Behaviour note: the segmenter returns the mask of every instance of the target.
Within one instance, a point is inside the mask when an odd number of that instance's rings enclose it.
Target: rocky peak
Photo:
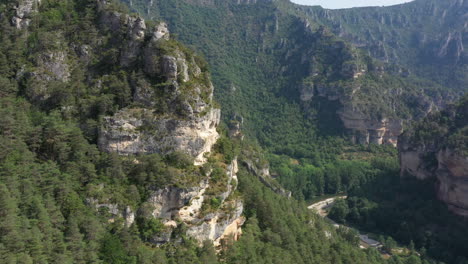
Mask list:
[[[134,90],[133,99],[140,106],[122,109],[114,115],[105,117],[99,135],[99,146],[102,150],[126,155],[142,153],[158,153],[165,154],[175,151],[182,151],[192,156],[197,164],[203,164],[206,160],[204,154],[210,152],[212,146],[219,137],[216,128],[220,121],[220,109],[212,109],[213,86],[207,74],[201,70],[193,55],[186,52],[173,41],[169,39],[169,33],[166,23],[162,22],[158,24],[148,32],[144,19],[106,10],[106,1],[100,0],[101,16],[100,20],[104,28],[120,35],[121,29],[126,29],[123,47],[120,54],[120,66],[127,68],[132,66],[141,65],[145,76],[132,81]]]

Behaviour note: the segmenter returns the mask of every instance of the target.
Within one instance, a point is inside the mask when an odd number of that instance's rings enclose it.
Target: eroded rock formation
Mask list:
[[[401,169],[401,176],[413,176],[420,180],[435,178],[437,183],[436,189],[438,198],[446,203],[451,211],[459,215],[468,217],[468,145],[467,141],[468,137],[468,99],[466,96],[459,105],[449,107],[441,113],[434,114],[425,119],[413,129],[402,135],[398,145]]]
[[[175,151],[186,153],[194,159],[194,165],[204,164],[219,136],[217,130],[220,120],[221,111],[213,107],[213,86],[206,72],[195,57],[169,39],[170,34],[165,23],[160,23],[148,30],[143,19],[106,11],[106,1],[100,0],[101,17],[100,22],[105,30],[120,32],[125,29],[124,43],[119,59],[120,66],[125,68],[141,65],[141,78],[135,78],[131,80],[133,100],[132,104],[121,109],[111,116],[103,117],[99,131],[98,146],[103,151],[127,155],[160,153],[164,155]],[[164,226],[164,230],[150,238],[150,242],[160,245],[170,241],[177,242],[177,236],[172,233],[184,226],[187,234],[193,237],[201,243],[206,240],[210,240],[218,247],[227,237],[236,239],[241,233],[243,204],[240,199],[231,199],[231,194],[237,189],[237,158],[230,164],[221,166],[226,176],[221,187],[216,187],[216,192],[212,190],[211,174],[213,170],[205,172],[198,183],[183,187],[172,185],[162,187],[150,186],[149,197],[133,217],[155,218],[160,220]],[[126,216],[117,205],[94,201],[95,208],[108,208],[111,214],[116,217]],[[210,210],[206,209],[206,203],[215,203],[216,207],[209,205]]]
[[[446,203],[451,211],[459,215],[468,217],[468,157],[455,152],[448,148],[439,149],[435,146],[428,146],[427,148],[422,146],[409,146],[405,144],[399,144],[401,171],[402,175],[410,175],[422,180],[433,178],[437,178],[437,194],[438,198]]]
[[[204,154],[209,153],[219,136],[216,130],[220,120],[220,109],[210,109],[205,115],[184,120],[171,117],[166,117],[155,114],[149,109],[139,108],[123,109],[114,116],[104,118],[103,126],[100,131],[99,143],[100,149],[109,152],[114,152],[124,155],[143,153],[156,153],[167,154],[174,151],[180,151],[189,154],[195,158],[195,165],[202,165],[206,160]]]
[[[343,123],[344,127],[352,131],[351,139],[353,143],[366,144],[379,144],[377,145],[388,144],[395,146],[397,146],[398,137],[403,131],[403,124],[402,120],[384,118],[379,120],[377,119],[370,119],[361,113],[353,111],[345,108],[337,113],[338,114]]]
[[[217,211],[207,213],[203,212],[203,204],[206,199],[205,193],[210,186],[208,180],[203,180],[198,186],[189,188],[168,187],[163,189],[154,190],[151,194],[147,202],[153,209],[152,216],[161,219],[166,228],[164,232],[154,237],[151,242],[158,244],[163,244],[169,242],[171,238],[171,234],[178,226],[182,224],[187,226],[187,234],[195,238],[200,244],[207,240],[213,241],[215,246],[219,246],[222,240],[232,236],[236,239],[241,233],[241,227],[245,219],[241,216],[243,211],[243,205],[242,201],[237,199],[227,200],[237,187],[237,173],[238,171],[237,158],[227,168],[226,173],[228,181],[227,191],[218,196],[221,206]]]
[[[23,29],[28,27],[31,21],[31,18],[30,18],[33,13],[37,12],[38,5],[39,5],[41,1],[39,0],[19,0],[15,9],[15,14],[12,19],[11,23],[18,29]]]
[[[105,117],[99,134],[99,146],[101,150],[126,155],[142,153],[154,153],[167,154],[174,151],[184,152],[194,157],[196,166],[202,164],[206,161],[205,154],[210,152],[211,148],[219,137],[216,129],[220,121],[220,110],[212,107],[213,86],[207,76],[196,63],[194,58],[189,56],[179,48],[161,48],[170,36],[165,23],[159,23],[148,34],[145,22],[142,18],[122,17],[120,13],[102,11],[101,21],[108,29],[117,31],[121,28],[127,28],[126,41],[120,57],[120,64],[124,67],[128,67],[134,64],[141,58],[144,72],[149,78],[144,78],[134,81],[134,102],[144,107],[128,107],[121,110],[112,116]],[[164,85],[155,85],[151,82],[151,78],[158,78],[165,81]],[[148,40],[145,35],[152,36]]]

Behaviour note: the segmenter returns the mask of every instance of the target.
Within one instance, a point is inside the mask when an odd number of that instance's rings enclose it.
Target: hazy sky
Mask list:
[[[386,6],[404,3],[413,1],[411,0],[290,0],[293,2],[298,4],[307,5],[319,5],[325,8],[333,9],[344,8],[348,8],[362,6]]]

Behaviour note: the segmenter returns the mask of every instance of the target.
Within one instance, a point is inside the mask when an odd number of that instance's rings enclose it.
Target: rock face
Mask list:
[[[26,92],[30,99],[37,102],[43,102],[52,97],[50,86],[50,82],[58,82],[67,83],[70,79],[71,74],[70,71],[70,67],[67,62],[68,56],[67,51],[49,51],[39,55],[36,59],[37,67],[31,72],[24,73],[24,77],[25,77],[36,84],[30,87]]]
[[[35,12],[37,12],[38,5],[39,5],[41,1],[39,0],[20,0],[15,8],[15,14],[12,19],[11,23],[18,29],[23,29],[28,27],[31,21],[30,16]]]
[[[71,74],[70,73],[69,66],[66,61],[67,61],[67,53],[63,51],[57,51],[55,52],[51,52],[42,54],[38,59],[38,64],[43,73],[39,73],[38,79],[39,78],[45,81],[54,81],[68,82]]]
[[[468,217],[468,118],[468,97],[465,97],[459,105],[455,106],[451,106],[442,112],[430,116],[417,125],[414,130],[409,131],[401,136],[398,145],[401,169],[401,176],[413,176],[420,180],[435,178],[437,183],[436,189],[438,198],[446,203],[451,211],[459,215]]]
[[[241,235],[241,227],[245,219],[241,216],[243,211],[243,203],[239,200],[233,200],[227,201],[228,198],[236,188],[237,184],[237,174],[238,171],[237,158],[228,166],[226,172],[228,179],[228,186],[227,191],[219,196],[222,206],[214,212],[201,215],[203,203],[206,202],[205,192],[209,187],[209,182],[205,180],[195,187],[189,188],[168,187],[163,189],[155,190],[151,193],[147,203],[154,208],[152,213],[153,217],[161,219],[163,223],[166,227],[166,231],[162,234],[155,236],[151,241],[156,244],[163,244],[171,241],[171,234],[177,226],[183,224],[187,226],[187,234],[195,238],[200,244],[207,240],[213,241],[215,246],[219,246],[223,240],[233,236],[235,240]]]
[[[305,37],[316,46],[320,46],[329,57],[322,58],[315,50],[307,46],[302,48],[296,47],[289,47],[294,50],[302,50],[301,65],[304,70],[304,78],[298,86],[299,94],[305,112],[314,112],[315,101],[320,97],[328,100],[331,104],[336,105],[336,109],[327,109],[327,111],[335,111],[352,142],[362,144],[388,144],[396,146],[399,136],[403,131],[403,125],[402,118],[398,118],[399,110],[397,104],[404,102],[403,98],[410,95],[403,95],[403,90],[379,83],[385,78],[400,78],[405,70],[393,68],[375,61],[357,52],[356,48],[338,39],[333,38],[326,28],[313,29],[308,19],[301,22],[304,29]]]
[[[260,165],[260,160],[255,158],[250,158],[252,159],[245,159],[244,158],[243,163],[248,170],[254,175],[257,176],[262,183],[276,193],[285,197],[290,198],[293,192],[283,189],[280,184],[275,181],[274,180],[270,173],[270,170],[269,165]]]
[[[437,152],[438,167],[436,173],[439,181],[438,192],[438,197],[440,199],[448,204],[450,210],[459,215],[462,215],[468,218],[468,157],[457,154],[448,149],[444,149]]]
[[[342,121],[345,128],[351,130],[353,143],[366,144],[379,144],[377,145],[388,144],[395,146],[397,146],[398,137],[403,131],[403,125],[401,120],[384,118],[380,120],[373,120],[366,117],[358,112],[354,112],[351,110],[344,109],[338,112],[339,116]]]
[[[203,116],[187,120],[162,117],[154,114],[150,109],[124,109],[113,116],[104,118],[103,125],[100,131],[99,144],[101,150],[109,152],[114,152],[124,155],[143,153],[158,153],[167,154],[174,151],[180,151],[188,154],[195,158],[195,165],[202,165],[206,160],[204,154],[209,153],[219,136],[216,129],[220,121],[220,109],[211,109]]]
[[[121,66],[126,67],[130,66],[136,61],[138,56],[140,55],[141,49],[144,43],[145,33],[146,29],[146,25],[144,20],[138,17],[139,18],[128,17],[126,23],[128,25],[127,34],[127,41],[121,53],[120,62]]]
[[[207,162],[207,157],[219,137],[216,129],[220,122],[221,112],[212,106],[213,86],[199,59],[169,39],[170,34],[165,23],[160,23],[148,30],[143,19],[106,11],[107,1],[99,0],[99,6],[101,13],[100,22],[103,29],[123,35],[124,42],[119,59],[120,66],[124,68],[141,66],[140,77],[131,79],[133,100],[130,105],[119,110],[111,116],[105,116],[102,120],[98,140],[100,150],[124,155],[147,154],[157,153],[165,155],[176,151],[185,153],[194,158],[194,165],[201,165]],[[198,183],[191,186],[178,187],[173,185],[164,187],[150,187],[149,197],[137,212],[136,217],[153,218],[160,219],[165,229],[149,239],[153,243],[159,245],[172,241],[177,243],[179,227],[186,228],[186,234],[192,236],[201,243],[207,240],[213,241],[215,246],[219,246],[227,237],[236,239],[241,233],[243,202],[238,199],[230,199],[237,186],[237,174],[238,169],[237,158],[231,164],[218,167],[215,173],[224,172],[226,176],[221,187],[211,181],[211,175],[215,169],[204,173]],[[95,208],[108,207],[112,215],[126,215],[117,210],[115,205],[103,203],[96,203]]]
[[[438,198],[446,203],[451,211],[459,215],[468,217],[468,157],[456,153],[452,150],[445,148],[436,150],[431,147],[427,148],[413,148],[403,144],[399,144],[401,171],[402,175],[411,175],[420,180],[430,179],[435,177],[437,180],[437,194]]]
[[[335,34],[361,48],[366,50],[371,56],[383,62],[395,63],[406,67],[413,73],[438,82],[447,87],[452,87],[456,89],[463,89],[467,87],[466,78],[457,72],[466,72],[466,64],[468,60],[467,52],[467,32],[468,26],[466,16],[468,5],[467,0],[448,0],[444,1],[412,1],[406,4],[382,8],[374,7],[355,9],[329,10],[318,8],[302,7],[309,18],[327,25]],[[439,66],[430,71],[426,66],[437,64]],[[440,70],[446,66],[448,70]],[[426,26],[421,28],[422,23]]]
[[[107,203],[101,203],[100,204],[98,200],[91,198],[87,198],[86,201],[88,205],[93,207],[97,210],[107,210],[110,215],[111,215],[108,220],[108,222],[112,223],[113,222],[118,218],[123,218],[125,223],[125,226],[129,227],[134,223],[135,219],[135,214],[133,210],[128,206],[123,207],[123,208],[117,204]]]
[[[193,237],[201,243],[204,241],[209,240],[214,241],[214,246],[216,247],[222,244],[223,240],[232,238],[237,241],[242,233],[241,227],[246,220],[241,216],[243,211],[243,203],[240,201],[232,201],[227,204],[232,208],[233,212],[228,214],[221,212],[210,214],[204,218],[202,223],[188,228],[187,234]]]
[[[209,153],[219,136],[216,129],[220,121],[220,110],[212,107],[213,86],[207,76],[196,63],[194,57],[190,56],[178,48],[164,46],[170,37],[165,23],[159,23],[148,33],[145,22],[142,18],[122,17],[120,13],[102,11],[100,22],[108,29],[117,31],[122,28],[127,28],[124,47],[121,53],[120,60],[121,67],[129,67],[139,61],[143,66],[144,72],[148,78],[141,78],[133,82],[134,91],[133,96],[134,103],[143,107],[129,107],[122,109],[112,116],[104,117],[100,131],[98,143],[101,150],[108,152],[114,152],[124,155],[143,153],[156,153],[167,154],[174,151],[180,151],[191,155],[194,159],[196,165],[201,165],[206,161],[205,154]],[[151,79],[160,79],[165,83],[155,86]]]
[[[370,116],[359,109],[354,103],[352,98],[354,93],[358,92],[360,87],[352,88],[351,95],[340,92],[341,87],[331,87],[324,85],[307,84],[302,87],[300,98],[306,110],[314,103],[314,98],[321,97],[326,99],[331,102],[338,102],[340,106],[336,113],[350,136],[353,143],[362,144],[376,144],[380,145],[385,144],[392,145],[396,147],[399,135],[403,134],[403,121],[398,118],[391,118],[383,117],[379,118]]]

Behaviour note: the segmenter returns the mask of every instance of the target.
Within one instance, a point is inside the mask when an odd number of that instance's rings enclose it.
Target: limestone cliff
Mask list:
[[[467,0],[448,0],[444,1],[432,0],[422,0],[383,8],[377,7],[331,10],[314,7],[301,7],[309,18],[327,25],[335,34],[365,50],[375,58],[385,62],[397,63],[408,68],[414,73],[458,90],[461,89],[466,91],[467,81],[465,72],[468,58],[466,45],[468,26],[466,16],[468,5]]]
[[[386,144],[397,146],[398,137],[403,131],[403,121],[399,119],[390,119],[386,118],[378,119],[370,119],[361,113],[353,111],[352,109],[343,108],[337,113],[342,121],[345,128],[351,130],[351,139],[353,143],[366,144],[370,143],[379,145]]]
[[[232,198],[232,193],[237,189],[237,158],[228,164],[211,160],[207,165],[207,158],[219,136],[217,130],[221,116],[220,110],[213,107],[213,87],[203,61],[170,38],[167,24],[159,23],[152,28],[148,28],[144,19],[107,11],[105,1],[99,1],[101,12],[100,22],[103,28],[117,33],[122,32],[123,46],[118,57],[119,65],[124,68],[141,67],[140,76],[131,80],[133,91],[132,103],[110,115],[102,118],[99,131],[98,146],[103,151],[128,156],[157,153],[163,156],[175,152],[188,154],[194,161],[195,166],[206,164],[202,167],[194,167],[190,170],[201,170],[193,181],[181,183],[176,181],[162,186],[149,186],[147,200],[132,212],[132,218],[126,220],[128,226],[133,218],[158,219],[164,227],[162,231],[149,238],[150,242],[159,245],[172,241],[177,242],[180,237],[177,233],[183,227],[186,234],[193,237],[201,243],[206,240],[212,240],[217,247],[225,239],[233,237],[237,239],[241,232],[243,204],[240,199]],[[128,206],[109,203],[105,201],[91,203],[97,208],[108,208],[112,216],[109,221],[117,217],[129,218],[130,213]],[[184,170],[178,170],[174,173],[184,174]],[[138,156],[134,156],[134,162],[138,163]]]
[[[102,150],[109,152],[116,152],[123,155],[146,153],[158,153],[167,154],[174,151],[181,151],[190,155],[195,158],[195,165],[201,165],[206,161],[205,154],[210,152],[212,147],[216,142],[218,135],[216,128],[220,120],[220,111],[217,109],[210,109],[205,115],[188,119],[179,119],[169,116],[161,116],[153,113],[151,109],[139,108],[128,108],[122,110],[111,117],[105,117],[100,133],[99,141],[99,145]]]
[[[398,144],[402,176],[410,175],[422,180],[432,178],[436,178],[437,184],[437,192],[438,198],[446,203],[451,211],[457,214],[468,217],[468,121],[467,117],[468,109],[468,101],[466,96],[457,106],[452,106],[440,113],[431,115],[419,124],[412,130],[407,132],[401,136]]]
[[[236,241],[242,232],[241,227],[245,220],[242,216],[243,210],[243,204],[241,200],[237,199],[229,199],[231,195],[237,188],[237,182],[238,162],[235,158],[226,169],[226,186],[225,191],[219,194],[216,198],[220,203],[220,207],[213,211],[206,211],[205,205],[211,201],[208,199],[211,186],[209,180],[203,181],[197,187],[185,189],[183,188],[168,188],[156,190],[151,194],[148,203],[154,207],[153,216],[161,218],[166,228],[166,232],[161,236],[154,237],[154,242],[158,244],[170,241],[170,233],[178,226],[182,224],[187,226],[187,234],[195,238],[201,244],[204,240],[209,240],[213,241],[215,246],[220,246],[223,239],[230,239],[232,235]]]
[[[154,28],[147,30],[145,22],[142,18],[136,18],[120,15],[119,13],[103,11],[100,20],[104,27],[117,31],[121,28],[126,28],[125,41],[119,60],[122,67],[130,67],[140,62],[146,77],[133,80],[134,91],[133,98],[134,104],[122,109],[112,116],[104,117],[99,134],[99,146],[101,150],[108,152],[116,152],[123,155],[143,153],[154,153],[167,154],[174,151],[184,152],[192,156],[195,160],[195,164],[200,165],[206,161],[205,154],[210,152],[218,137],[216,129],[220,121],[220,110],[212,107],[213,86],[207,74],[197,63],[195,58],[173,43],[169,38],[169,34],[166,23],[159,23]],[[160,79],[161,83],[154,83],[154,79]]]
[[[410,74],[407,70],[396,65],[386,64],[375,60],[360,51],[356,47],[337,38],[324,27],[315,28],[307,19],[301,22],[304,29],[304,37],[314,44],[298,48],[300,43],[290,49],[301,51],[301,64],[305,70],[303,79],[299,86],[299,97],[306,112],[314,112],[315,101],[318,97],[325,99],[338,106],[337,110],[329,109],[335,111],[352,142],[362,144],[388,144],[396,146],[399,135],[403,132],[404,124],[403,120],[417,120],[444,106],[439,86],[430,87],[426,89],[411,90],[404,86],[413,86],[412,80],[408,78]],[[427,96],[431,92],[434,96]]]

